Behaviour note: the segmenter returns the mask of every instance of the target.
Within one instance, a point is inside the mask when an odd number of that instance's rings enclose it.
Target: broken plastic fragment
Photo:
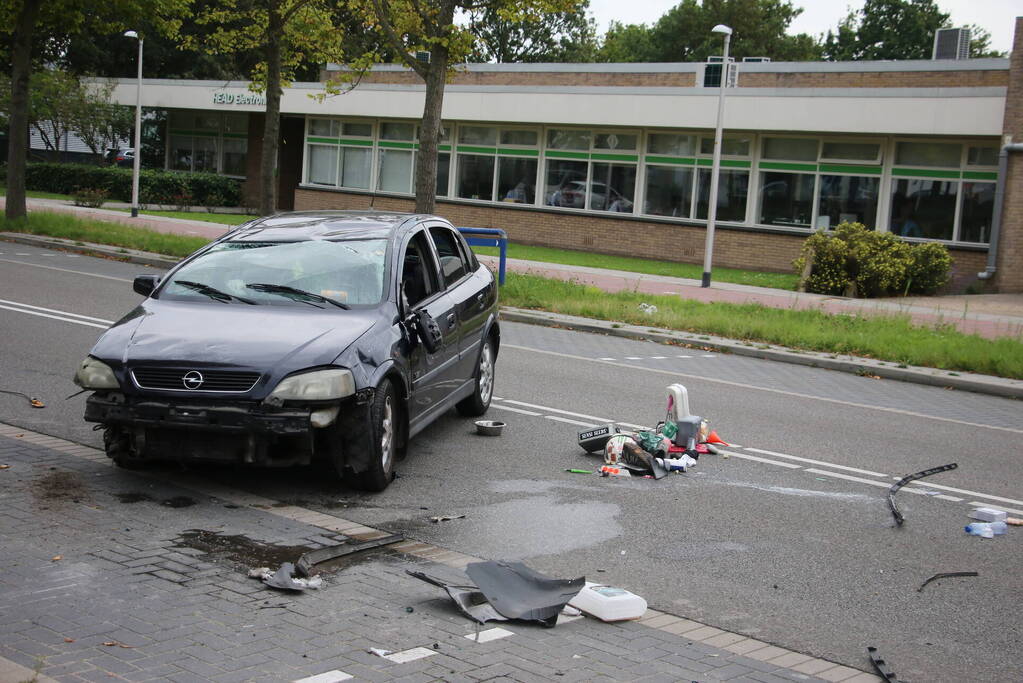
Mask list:
[[[293,591],[303,591],[307,589],[319,589],[322,585],[322,580],[319,576],[308,579],[294,577],[295,567],[293,563],[287,562],[281,565],[279,569],[273,572],[267,572],[260,577],[264,584],[274,588]]]
[[[586,578],[567,579],[555,579],[536,572],[521,562],[480,562],[467,564],[465,571],[478,586],[485,597],[502,616],[512,619],[536,621],[547,627],[553,627],[556,623],[558,615],[565,606],[584,586]]]

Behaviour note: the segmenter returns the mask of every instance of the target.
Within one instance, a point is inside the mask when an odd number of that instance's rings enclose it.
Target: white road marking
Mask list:
[[[784,462],[772,460],[756,456],[740,453],[721,451],[721,453],[746,460],[754,461],[790,469],[803,469],[800,465]]]
[[[881,477],[888,477],[891,475],[840,465],[834,464],[823,461],[816,460],[760,449],[750,447],[747,450],[771,456],[789,459],[810,464],[825,466],[872,476]]]
[[[575,420],[569,418],[565,418],[553,415],[545,415],[544,418],[551,420],[585,427],[592,426],[592,423]]]
[[[8,306],[0,305],[0,309],[4,309],[33,315],[62,321],[106,330],[109,325],[104,325],[58,316],[48,314],[40,312],[28,310],[21,308],[16,308]]]
[[[405,663],[431,656],[436,654],[436,651],[423,647],[418,647],[407,650],[393,653],[382,656],[384,658],[397,663]]]
[[[928,419],[977,428],[988,429],[1023,435],[1023,429],[984,424],[925,414],[907,410],[860,403],[784,390],[719,379],[703,375],[690,374],[681,372],[601,360],[572,354],[544,350],[512,344],[503,344],[501,348],[509,348],[558,357],[609,365],[617,367],[679,378],[681,377],[739,388],[810,400],[818,402],[824,402],[876,411]]]
[[[608,418],[595,416],[557,409],[552,407],[539,405],[508,399],[504,399],[504,403],[510,403],[514,405],[535,409],[545,412],[556,413],[584,419],[592,420],[596,423],[607,423],[613,421]]]
[[[692,356],[688,355],[679,355],[677,356],[678,358],[687,359],[692,358]]]
[[[491,403],[491,407],[494,408],[513,412],[533,416],[538,416],[542,415],[542,413],[526,410],[509,406],[498,404],[500,403]]]
[[[471,640],[474,642],[485,643],[515,635],[514,632],[499,627],[495,627],[477,633],[464,635],[464,638]],[[559,622],[562,620],[559,617]]]
[[[32,267],[69,273],[91,277],[116,281],[119,282],[131,282],[134,280],[105,275],[80,271],[58,267],[39,264],[30,263],[22,261],[7,259],[0,259],[0,262],[5,262]],[[71,257],[77,257],[76,254]]]
[[[625,360],[642,360],[642,358],[640,357],[625,357]]]
[[[1016,505],[1023,505],[1023,501],[986,494],[974,491],[961,489],[933,483],[928,481],[925,485],[930,488],[939,489],[972,496],[977,496]],[[902,477],[894,477],[897,480]]]
[[[667,359],[666,358],[668,357],[662,356],[653,356],[649,358],[655,360]]]
[[[1007,512],[1016,514],[1023,515],[1023,510],[1006,507],[1004,506],[994,505],[987,503],[975,501],[970,501],[968,505],[980,507],[988,507]]]
[[[884,482],[839,473],[828,470],[824,470],[813,468],[806,468],[805,472],[851,481],[862,483],[886,489],[890,488],[891,484]]]
[[[14,301],[0,299],[0,304],[6,304],[23,308],[58,314],[65,316],[103,323],[110,326],[114,321],[88,316],[81,315],[59,310],[36,306]]]

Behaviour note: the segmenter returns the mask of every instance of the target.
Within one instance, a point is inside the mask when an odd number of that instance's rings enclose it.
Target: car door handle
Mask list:
[[[449,313],[446,319],[449,329],[454,327],[456,322],[456,315],[453,313]]]
[[[476,298],[477,303],[480,308],[485,307],[486,303],[486,293],[482,292],[477,295]]]

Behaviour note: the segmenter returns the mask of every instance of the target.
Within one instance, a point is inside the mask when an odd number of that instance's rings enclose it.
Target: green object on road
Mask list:
[[[567,469],[564,471],[569,473],[588,474],[593,474],[594,472],[590,470],[576,469]]]

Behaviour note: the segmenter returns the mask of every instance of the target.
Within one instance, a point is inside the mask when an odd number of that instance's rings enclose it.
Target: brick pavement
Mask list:
[[[262,543],[315,548],[347,538],[371,539],[384,533],[341,518],[274,501],[206,481],[198,475],[163,471],[131,472],[114,468],[101,451],[0,423],[0,490],[0,533],[5,542],[0,587],[0,681],[304,681],[322,683],[344,680],[398,681],[632,681],[877,681],[873,675],[655,610],[636,622],[606,624],[585,617],[569,620],[552,630],[511,621],[497,625],[509,634],[483,643],[495,625],[476,628],[438,590],[403,573],[413,567],[455,582],[467,582],[460,569],[477,558],[411,540],[356,557],[348,566],[326,576],[323,589],[295,595],[276,592],[247,577],[243,562],[182,544],[182,534],[193,528],[246,537]],[[196,504],[175,509],[160,503],[176,497],[191,497]],[[367,652],[373,646],[399,654],[390,660]]]

